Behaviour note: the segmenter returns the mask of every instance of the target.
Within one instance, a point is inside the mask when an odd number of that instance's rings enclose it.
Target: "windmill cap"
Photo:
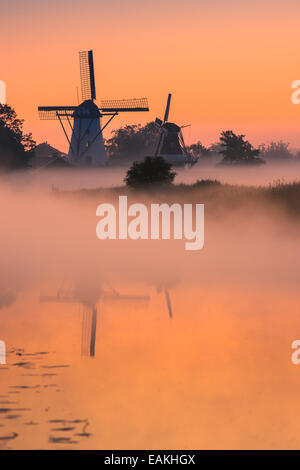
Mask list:
[[[86,100],[78,106],[74,112],[74,118],[99,118],[100,114],[97,106],[94,102],[90,100]]]
[[[172,132],[176,133],[180,132],[180,127],[174,123],[168,122],[167,122],[163,124],[163,128],[165,128],[168,132]]]

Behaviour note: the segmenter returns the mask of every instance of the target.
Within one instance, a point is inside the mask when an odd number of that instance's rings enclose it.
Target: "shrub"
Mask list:
[[[148,156],[141,162],[134,162],[128,171],[124,180],[127,186],[134,188],[143,188],[153,186],[167,186],[172,184],[176,174],[172,169],[172,165],[165,160],[164,158],[160,157],[152,157]]]

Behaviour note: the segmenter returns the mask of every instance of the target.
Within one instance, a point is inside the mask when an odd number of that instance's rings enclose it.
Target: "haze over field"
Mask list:
[[[123,186],[127,168],[123,167],[119,168],[81,169],[80,170],[64,171],[51,170],[50,172],[37,170],[25,172],[17,172],[7,175],[0,176],[0,180],[5,186],[17,189],[25,190],[40,189],[46,192],[53,186],[60,190],[87,189],[116,187]],[[177,175],[175,179],[175,184],[185,183],[186,184],[192,184],[201,179],[216,179],[223,183],[235,184],[239,185],[264,186],[271,184],[279,180],[286,182],[292,182],[300,179],[300,164],[285,164],[268,164],[263,166],[258,169],[255,167],[252,168],[234,167],[225,168],[207,165],[195,165],[192,169],[188,168],[185,169],[175,168]]]

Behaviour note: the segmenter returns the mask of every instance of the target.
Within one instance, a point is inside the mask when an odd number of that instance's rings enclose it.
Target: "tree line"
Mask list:
[[[261,165],[267,162],[276,161],[300,161],[300,152],[294,156],[289,149],[289,144],[282,141],[273,142],[255,147],[249,142],[243,134],[237,135],[231,129],[221,132],[219,141],[208,146],[204,145],[199,141],[186,147],[188,151],[201,162],[212,162],[217,159],[217,164],[224,165]],[[127,166],[136,161],[142,161],[146,156],[154,155],[160,130],[153,121],[143,125],[127,125],[112,132],[110,138],[105,140],[105,145],[109,160],[109,165],[122,165]],[[0,170],[5,171],[29,168],[29,161],[34,154],[36,143],[31,134],[23,131],[23,120],[18,118],[14,109],[7,105],[0,105]]]

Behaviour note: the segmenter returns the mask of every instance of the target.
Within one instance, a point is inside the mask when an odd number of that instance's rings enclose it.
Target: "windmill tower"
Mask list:
[[[186,148],[182,132],[182,128],[187,126],[182,126],[180,127],[174,123],[168,121],[170,109],[171,99],[172,95],[169,93],[163,121],[158,118],[154,121],[160,127],[160,132],[155,154],[155,156],[160,156],[173,165],[179,166],[187,164],[191,165],[196,162]]]
[[[95,102],[96,96],[93,55],[93,50],[89,51],[83,51],[79,53],[82,102],[77,106],[42,106],[38,107],[40,119],[45,120],[58,120],[62,128],[69,145],[68,157],[71,164],[77,166],[103,166],[108,162],[103,140],[102,132],[115,116],[122,112],[136,112],[149,111],[147,98],[116,100],[102,100],[99,108]],[[106,123],[102,126],[101,119],[107,117]],[[72,133],[70,138],[68,131]],[[66,126],[63,121],[67,121]]]

